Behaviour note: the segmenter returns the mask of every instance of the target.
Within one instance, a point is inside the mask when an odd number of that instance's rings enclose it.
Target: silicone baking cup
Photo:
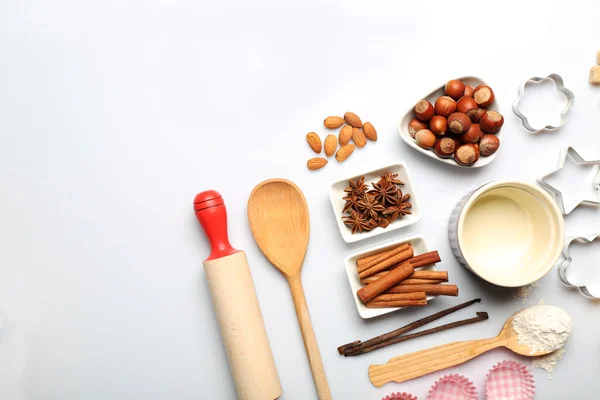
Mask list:
[[[447,375],[439,379],[432,387],[429,392],[428,400],[478,400],[477,393],[473,383],[467,378],[461,375],[455,374]]]
[[[530,400],[534,398],[535,390],[533,376],[527,367],[522,363],[511,360],[506,360],[499,363],[490,370],[487,376],[485,386],[486,400]]]
[[[412,395],[404,392],[402,393],[397,392],[399,393],[393,393],[381,399],[384,400],[418,400],[418,398],[417,397]]]

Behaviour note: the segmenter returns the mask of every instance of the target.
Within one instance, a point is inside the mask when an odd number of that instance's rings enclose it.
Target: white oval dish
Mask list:
[[[345,262],[345,267],[352,292],[359,314],[363,319],[367,319],[375,317],[399,310],[407,307],[381,308],[370,308],[366,307],[357,295],[357,291],[365,285],[360,283],[360,279],[357,270],[356,262],[360,258],[391,249],[405,243],[411,243],[413,247],[415,256],[431,251],[423,235],[416,235],[371,247],[361,250],[346,257]],[[420,268],[420,270],[437,270],[436,264]],[[428,296],[427,298],[428,302],[438,296]]]
[[[500,139],[500,147],[497,152],[487,157],[481,156],[477,162],[471,166],[463,166],[456,163],[453,158],[447,159],[439,158],[433,151],[424,149],[417,145],[415,141],[410,135],[408,128],[408,124],[414,116],[414,105],[413,105],[399,122],[398,127],[398,131],[401,137],[409,146],[423,154],[440,162],[462,168],[475,168],[482,167],[492,162],[502,147],[503,128],[495,135]],[[457,78],[466,85],[470,85],[474,88],[479,85],[487,85],[487,83],[478,77],[470,76]],[[445,84],[430,92],[427,96],[422,98],[429,101],[433,104],[437,98],[445,94]],[[498,107],[498,103],[495,99],[490,109],[501,113]],[[422,99],[417,99],[415,103]]]

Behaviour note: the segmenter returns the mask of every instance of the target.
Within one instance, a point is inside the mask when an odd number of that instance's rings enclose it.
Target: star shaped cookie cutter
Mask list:
[[[575,99],[573,92],[565,87],[562,77],[557,74],[553,73],[545,77],[532,77],[522,82],[518,88],[518,96],[513,103],[513,111],[517,117],[519,117],[525,129],[532,133],[538,133],[545,130],[548,131],[556,130],[565,124],[567,115],[574,103]],[[538,83],[548,79],[554,81],[557,90],[564,94],[567,100],[567,104],[561,113],[561,118],[560,122],[557,126],[547,125],[540,129],[536,129],[531,126],[527,117],[520,111],[520,101],[525,95],[525,89],[528,83]]]
[[[567,215],[568,214],[581,204],[600,205],[600,160],[596,161],[586,161],[577,153],[573,147],[570,146],[560,152],[557,169],[537,180],[538,184],[555,196],[556,201],[563,215]],[[561,170],[565,165],[566,161],[569,157],[577,164],[591,167],[592,174],[590,174],[591,178],[588,178],[595,191],[597,198],[593,199],[593,198],[582,197],[565,206],[563,198],[562,192],[550,184],[546,181],[549,177]]]
[[[567,271],[572,262],[572,258],[570,255],[569,248],[572,242],[576,241],[586,245],[600,239],[600,234],[595,234],[585,237],[571,237],[566,240],[561,257],[557,264],[560,279],[566,286],[570,287],[577,288],[587,297],[597,299],[595,298],[600,298],[600,282],[595,284],[593,291],[586,285],[579,285],[569,280],[567,276]]]

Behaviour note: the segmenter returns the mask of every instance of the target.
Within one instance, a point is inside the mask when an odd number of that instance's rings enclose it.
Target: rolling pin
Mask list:
[[[238,399],[243,400],[274,400],[281,396],[282,390],[266,331],[245,252],[232,248],[229,242],[227,230],[227,216],[225,204],[220,194],[215,191],[205,191],[196,196],[194,202],[194,211],[211,245],[211,254],[203,263],[212,301],[226,352]]]

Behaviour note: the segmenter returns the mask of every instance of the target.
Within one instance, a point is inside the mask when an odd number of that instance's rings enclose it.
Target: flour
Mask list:
[[[512,324],[513,328],[517,334],[518,342],[531,348],[531,354],[541,351],[548,352],[554,351],[562,347],[567,340],[571,332],[572,323],[571,318],[565,311],[557,307],[545,305],[539,305],[526,308],[513,319]]]
[[[533,365],[538,368],[545,369],[548,373],[548,379],[552,379],[552,373],[556,367],[559,360],[564,356],[565,350],[561,348],[549,354],[544,356],[536,357],[533,360]]]
[[[539,282],[533,282],[535,283],[517,288],[513,298],[521,300],[524,305],[528,302],[528,297],[533,293],[535,289],[539,287]]]

